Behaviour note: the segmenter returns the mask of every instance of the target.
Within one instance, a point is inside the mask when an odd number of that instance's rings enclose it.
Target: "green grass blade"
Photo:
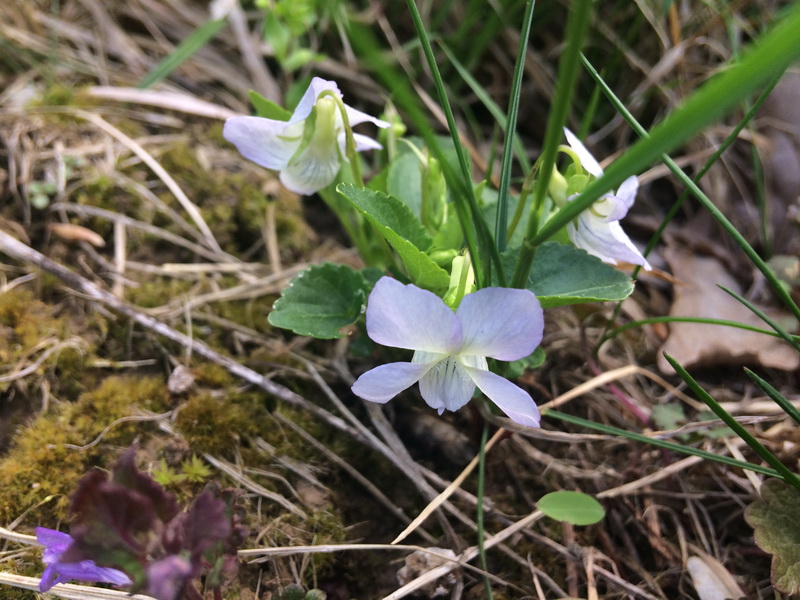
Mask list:
[[[479,100],[487,110],[503,132],[507,131],[507,124],[506,116],[498,105],[493,100],[482,86],[472,75],[453,53],[449,46],[440,41],[439,45],[445,53],[447,57],[461,77]],[[526,173],[531,167],[530,161],[527,156],[524,147],[519,139],[515,136],[513,144],[513,150],[522,170]],[[491,159],[487,163],[491,164]]]
[[[537,245],[545,238],[537,234],[538,220],[532,217],[544,202],[551,174],[554,168],[558,147],[563,138],[563,127],[567,120],[576,83],[580,68],[580,59],[581,49],[589,27],[591,14],[591,0],[572,0],[567,28],[565,49],[559,61],[557,82],[547,121],[539,171],[533,190],[533,208],[515,272],[512,281],[512,287],[523,287],[529,275]]]
[[[500,252],[504,251],[506,247],[506,236],[508,225],[508,208],[512,163],[512,150],[516,136],[516,128],[518,116],[522,81],[529,37],[535,4],[535,0],[527,0],[513,75],[506,121],[505,136],[501,166],[495,228],[495,241]]]
[[[731,429],[755,452],[778,473],[783,480],[800,490],[800,479],[773,454],[765,447],[704,390],[694,379],[673,357],[664,353],[665,358],[694,393]]]
[[[800,309],[769,267],[727,218],[700,189],[696,183],[705,172],[704,169],[693,181],[669,156],[665,154],[660,157],[664,163],[670,170],[686,187],[688,193],[692,193],[698,200],[713,216],[763,274],[770,283],[775,292],[792,312],[796,318],[800,321]],[[635,147],[651,138],[646,131],[600,78],[596,75],[595,80],[601,86],[609,99],[630,125],[643,138]],[[769,92],[776,85],[779,75],[774,75],[772,79],[755,104],[757,108],[765,100]],[[671,218],[677,211],[679,207],[673,206],[666,218]],[[748,113],[746,120],[752,118],[756,112],[754,107]],[[651,240],[645,253],[649,252],[655,242]],[[576,203],[581,199],[575,199],[567,208]],[[666,225],[662,225],[657,234],[661,232]],[[590,73],[596,74],[595,69],[590,69]],[[732,134],[728,139],[732,142],[734,138]],[[715,156],[723,151],[722,147]],[[741,122],[739,130],[744,126]]]
[[[760,389],[779,405],[779,407],[797,423],[800,424],[800,410],[796,407],[775,388],[751,370],[745,367],[744,371],[756,384]]]
[[[167,77],[184,62],[190,58],[213,38],[226,24],[226,19],[210,20],[190,33],[176,48],[174,52],[158,63],[136,86],[141,89],[146,89]]]
[[[667,316],[647,318],[630,322],[615,328],[602,336],[597,345],[599,349],[602,344],[625,331],[651,324],[680,322],[689,323],[699,323],[730,327],[763,334],[775,337],[783,337],[775,332],[747,324],[729,320],[697,317]],[[800,341],[800,336],[796,336],[792,335],[791,338],[795,341]]]
[[[796,351],[800,352],[800,344],[788,333],[773,320],[761,310],[754,305],[739,294],[719,284],[720,288],[745,306],[773,329],[777,334],[791,345]]]
[[[773,477],[780,477],[779,473],[775,470],[758,465],[715,454],[704,450],[637,433],[552,410],[544,411],[543,416],[556,418],[562,421],[597,431],[606,434],[620,437],[662,448],[683,454],[696,456],[719,463],[751,471]]]
[[[800,3],[796,3],[786,13],[785,18],[760,37],[738,61],[709,81],[653,129],[648,137],[640,140],[606,169],[603,175],[589,185],[581,195],[556,213],[529,241],[534,247],[548,239],[587,208],[603,194],[620,185],[627,177],[639,173],[648,167],[662,155],[674,149],[692,137],[736,106],[750,94],[782,72],[800,56]]]
[[[480,255],[473,254],[471,258],[475,269],[476,283],[480,288],[488,283],[492,262],[497,270],[497,278],[501,286],[505,284],[505,277],[497,248],[493,240],[476,201],[468,159],[459,138],[457,127],[441,74],[434,55],[432,46],[417,6],[415,0],[406,0],[422,49],[432,74],[439,101],[445,116],[456,151],[461,172],[463,196],[455,193],[457,205],[465,200],[477,231]]]
[[[421,102],[410,86],[407,74],[397,71],[387,58],[387,54],[377,41],[374,32],[367,27],[351,21],[350,40],[364,66],[368,68],[376,79],[381,82],[390,93],[393,101],[423,138],[432,155],[439,160],[448,183],[453,189],[457,197],[467,193],[471,186],[464,186],[464,182],[451,168],[434,133],[434,128],[427,117]],[[461,202],[455,202],[454,206],[464,235],[467,248],[473,258],[473,263],[476,267],[476,276],[480,282],[482,273],[477,262],[478,246],[476,228],[469,217],[468,208]]]

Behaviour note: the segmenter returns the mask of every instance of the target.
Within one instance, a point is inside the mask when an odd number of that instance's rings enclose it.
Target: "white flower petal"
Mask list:
[[[341,93],[336,83],[318,77],[314,77],[300,101],[296,107],[294,112],[288,122],[293,123],[305,120],[309,116],[321,93],[327,90],[333,91],[337,96],[341,98]]]
[[[519,424],[531,427],[539,427],[540,421],[540,413],[535,403],[528,393],[504,378],[487,370],[483,370],[465,366],[464,368],[472,380],[484,394],[510,418]]]
[[[345,104],[345,110],[351,127],[364,122],[370,122],[381,128],[387,128],[392,125],[388,122],[384,121],[368,114],[353,108]]]
[[[335,144],[324,145],[314,144],[313,141],[281,171],[280,178],[285,187],[296,193],[306,195],[311,194],[327,186],[332,183],[340,169],[340,157],[339,150]]]
[[[470,401],[475,389],[475,385],[465,369],[454,356],[450,356],[438,362],[425,373],[420,380],[420,393],[427,404],[442,414],[444,410],[456,411]]]
[[[650,265],[624,232],[618,221],[608,222],[591,214],[591,211],[585,211],[574,221],[569,224],[567,230],[570,238],[575,246],[582,249],[608,263],[615,264],[619,261],[643,266],[647,270],[651,270]]]
[[[638,190],[639,184],[637,176],[631,176],[624,181],[617,190],[616,197],[619,198],[625,207],[625,215],[627,212],[633,204]],[[623,214],[620,219],[625,216]]]
[[[600,177],[604,172],[597,161],[575,135],[570,130],[565,127],[564,131],[570,147],[573,149],[578,156],[580,160],[582,168],[596,177]]]
[[[375,140],[365,135],[354,133],[354,139],[356,146],[356,150],[360,152],[367,150],[379,150],[383,148],[381,144]]]
[[[415,383],[431,368],[431,364],[415,364],[404,362],[398,362],[379,366],[361,375],[351,387],[354,394],[369,401],[380,403],[385,403],[401,392]]]
[[[487,356],[501,360],[511,361],[526,357],[538,346],[542,339],[544,322],[542,309],[535,295],[528,290],[505,288],[485,288],[464,296],[455,314],[461,323],[464,340],[461,350],[462,355]]]
[[[460,348],[462,338],[460,324],[454,312],[435,294],[412,285],[405,285],[389,277],[383,277],[377,283],[370,294],[366,312],[366,324],[369,337],[377,343],[387,346],[448,354],[452,354]]]
[[[246,158],[266,168],[280,170],[286,167],[289,161],[299,146],[302,133],[302,126],[288,126],[286,122],[250,116],[231,117],[224,123],[223,136],[237,147],[238,151]]]

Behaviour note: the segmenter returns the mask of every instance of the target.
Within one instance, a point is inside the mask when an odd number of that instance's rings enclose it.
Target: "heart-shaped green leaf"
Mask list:
[[[274,305],[268,319],[273,326],[288,329],[298,334],[324,339],[343,337],[341,329],[355,322],[361,314],[367,295],[368,285],[364,277],[358,272],[344,265],[327,263],[312,266],[295,277]]]

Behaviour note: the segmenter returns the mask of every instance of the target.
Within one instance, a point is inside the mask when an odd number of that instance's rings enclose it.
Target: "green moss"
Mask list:
[[[82,446],[91,442],[110,424],[121,417],[132,414],[134,406],[162,413],[168,405],[168,397],[163,380],[150,377],[109,377],[96,389],[80,396],[77,402],[59,404],[51,413],[42,416],[17,432],[8,455],[0,463],[0,522],[11,522],[27,509],[32,508],[25,520],[50,527],[67,518],[68,498],[80,478],[93,466],[109,467],[116,459],[118,448],[130,445],[144,426],[140,423],[125,423],[114,426],[104,436],[101,443],[91,448],[82,449],[69,446]]]
[[[261,425],[267,421],[267,414],[259,397],[253,394],[237,393],[229,393],[221,397],[203,392],[192,397],[181,406],[175,421],[176,428],[184,436],[192,450],[198,453],[208,453],[229,457],[234,449],[238,447],[242,439],[260,434]]]
[[[53,309],[44,303],[34,298],[33,294],[25,289],[18,287],[10,290],[0,295],[0,331],[4,334],[5,342],[0,348],[0,363],[7,364],[14,364],[20,359],[27,357],[34,347],[47,338],[54,337],[61,339],[67,336],[67,327],[66,320],[55,316]]]

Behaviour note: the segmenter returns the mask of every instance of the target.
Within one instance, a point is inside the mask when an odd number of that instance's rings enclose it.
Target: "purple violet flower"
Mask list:
[[[240,116],[231,118],[226,121],[223,132],[224,137],[235,146],[244,157],[264,167],[280,172],[280,179],[284,186],[295,193],[306,195],[314,193],[332,183],[340,169],[341,161],[346,159],[346,135],[339,105],[330,93],[341,99],[342,95],[335,82],[314,77],[291,117],[286,121],[250,116]],[[350,127],[368,121],[382,128],[390,127],[388,123],[345,105]],[[381,145],[370,137],[360,134],[353,134],[357,151],[380,149]]]
[[[131,580],[124,572],[113,568],[99,567],[93,560],[86,560],[75,563],[60,563],[60,558],[73,542],[73,538],[69,534],[41,527],[37,527],[35,531],[38,542],[44,546],[43,562],[47,565],[39,585],[40,592],[45,592],[57,584],[72,580],[77,580],[87,582],[99,582],[110,583],[120,586],[133,584]]]
[[[634,203],[639,184],[636,176],[631,176],[623,182],[616,192],[605,194],[567,226],[568,235],[575,246],[582,249],[608,263],[614,265],[621,261],[642,266],[647,270],[651,270],[651,266],[630,240],[621,227],[619,220],[623,218]],[[597,161],[572,132],[565,127],[564,131],[570,146],[580,160],[581,167],[595,177],[601,177],[603,170]]]
[[[436,295],[411,284],[406,285],[384,276],[376,284],[369,297],[366,313],[367,331],[371,339],[382,345],[414,350],[412,361],[392,363],[377,367],[361,375],[351,388],[355,394],[369,401],[383,403],[419,381],[421,395],[428,405],[442,413],[445,409],[455,411],[470,401],[476,386],[513,420],[523,425],[539,427],[540,416],[536,405],[528,393],[504,378],[488,370],[487,357],[505,361],[514,361],[528,356],[540,344],[543,333],[543,312],[534,294],[527,290],[504,288],[485,288],[464,296],[455,312]]]

